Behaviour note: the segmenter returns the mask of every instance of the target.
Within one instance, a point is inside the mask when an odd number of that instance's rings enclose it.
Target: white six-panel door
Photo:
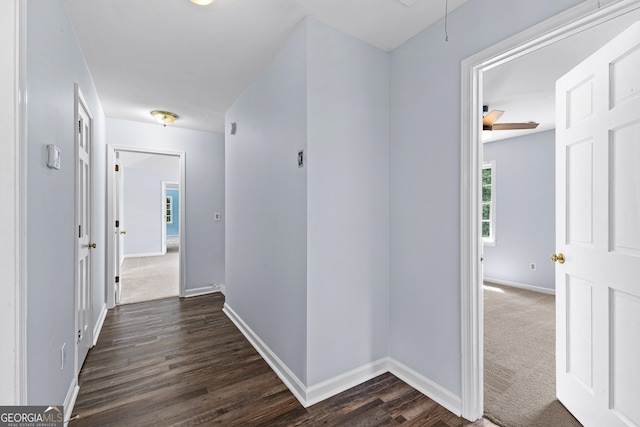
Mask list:
[[[92,317],[91,303],[92,273],[91,251],[95,249],[95,243],[91,243],[92,235],[92,219],[91,208],[92,204],[91,167],[92,118],[89,111],[79,90],[77,90],[76,97],[77,118],[76,123],[76,150],[77,156],[76,175],[77,247],[76,306],[76,374],[79,373],[93,341],[91,325]]]
[[[562,254],[565,262],[556,265],[557,365],[557,397],[584,426],[640,426],[640,21],[617,37],[559,80],[556,86],[556,192],[556,255]]]

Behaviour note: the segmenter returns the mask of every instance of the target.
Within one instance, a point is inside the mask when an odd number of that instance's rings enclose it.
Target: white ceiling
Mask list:
[[[180,117],[173,126],[217,132],[224,132],[224,114],[305,17],[311,16],[328,25],[387,51],[392,50],[444,16],[446,0],[217,0],[208,6],[198,6],[187,0],[65,0],[74,28],[108,117],[155,123],[148,112],[159,109],[175,112]],[[469,0],[448,0],[449,12]]]
[[[494,131],[489,142],[519,136],[523,134],[555,129],[555,81],[633,23],[640,20],[640,8],[630,13],[536,51],[517,59],[485,72],[483,76],[484,84],[484,104],[489,106],[490,110],[496,109],[506,111],[497,123],[537,121],[540,125],[535,131]]]

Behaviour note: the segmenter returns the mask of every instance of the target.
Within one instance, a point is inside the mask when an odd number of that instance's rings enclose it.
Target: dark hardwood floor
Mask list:
[[[219,293],[182,300],[174,298],[121,306],[109,312],[97,345],[90,351],[79,378],[80,388],[70,426],[186,426],[203,425],[236,426],[372,426],[387,425],[451,427],[456,426],[488,426],[492,424],[482,420],[472,424],[456,416],[390,374],[385,374],[306,409],[302,407],[281,381],[221,310],[225,297]]]

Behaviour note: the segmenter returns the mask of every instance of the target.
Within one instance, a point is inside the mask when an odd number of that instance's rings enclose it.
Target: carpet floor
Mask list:
[[[582,426],[555,397],[555,296],[521,289],[497,285],[485,282],[484,293],[484,382],[484,405],[485,417],[497,424],[506,427],[577,427]]]
[[[122,289],[121,290],[121,304],[127,304],[171,297],[179,295],[179,251],[169,251],[163,256],[128,258],[125,259],[121,272]]]

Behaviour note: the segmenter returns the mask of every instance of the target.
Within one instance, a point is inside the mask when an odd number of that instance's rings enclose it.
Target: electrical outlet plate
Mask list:
[[[535,263],[531,263],[529,264],[529,268],[531,271],[535,271],[536,269],[536,265]]]

